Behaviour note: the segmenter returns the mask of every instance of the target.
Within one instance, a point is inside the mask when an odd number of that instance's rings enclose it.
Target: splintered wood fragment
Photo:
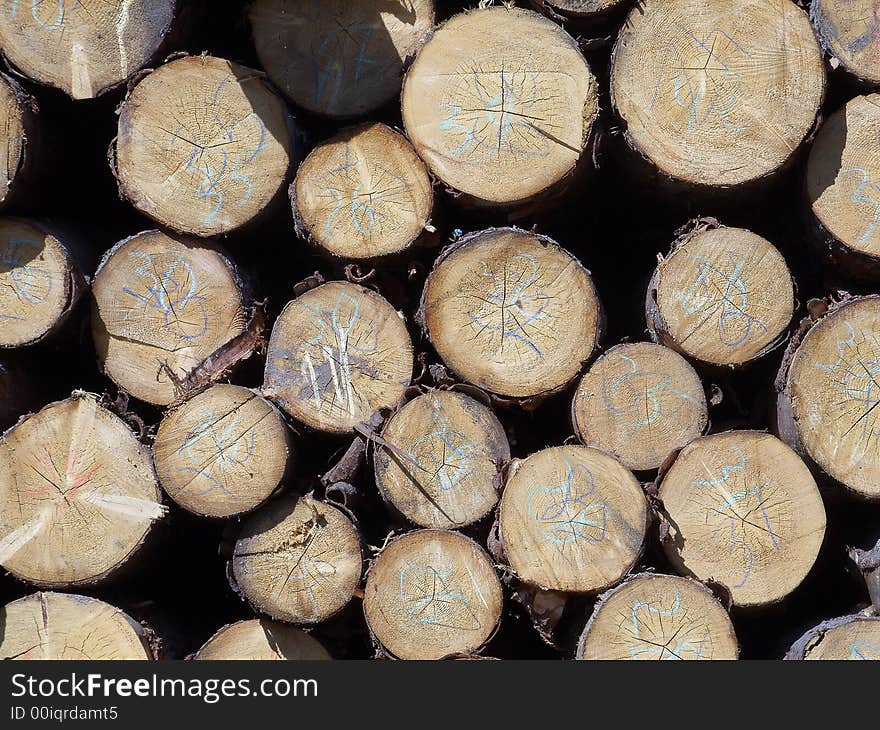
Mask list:
[[[59,89],[75,99],[93,98],[118,85],[147,63],[159,48],[169,31],[175,12],[175,0],[90,0],[42,2],[36,0],[22,2],[16,1],[4,4],[0,14],[0,44],[6,57],[27,76],[39,82]]]
[[[649,520],[649,509],[643,490],[633,474],[612,457],[595,449],[581,446],[563,446],[545,449],[512,466],[498,509],[499,530],[505,558],[520,580],[544,590],[585,593],[602,590],[616,583],[632,569],[641,554]]]
[[[342,281],[333,281],[308,291],[288,304],[275,322],[268,347],[263,392],[293,417],[314,429],[335,433],[353,433],[356,424],[368,422],[377,410],[395,407],[401,400],[412,376],[413,352],[411,340],[402,317],[382,296],[360,285]]]
[[[625,142],[667,176],[693,185],[714,188],[734,186],[762,178],[780,169],[802,142],[812,126],[825,92],[825,76],[822,55],[806,13],[789,0],[744,3],[737,0],[644,0],[631,10],[612,55],[611,84],[612,102],[625,124]]]
[[[164,227],[200,236],[213,236],[235,230],[254,220],[283,195],[292,161],[294,123],[281,97],[269,86],[261,72],[214,56],[185,57],[165,64],[139,81],[120,107],[116,148],[115,171],[122,195],[138,209]]]
[[[649,285],[646,303],[646,319],[652,339],[697,360],[713,365],[733,367],[742,366],[767,354],[784,340],[795,307],[793,279],[783,256],[773,245],[761,237],[745,229],[698,225],[675,243],[669,256],[660,261]]]
[[[510,459],[510,449],[504,429],[492,411],[468,396],[460,393],[438,391],[416,397],[391,417],[382,433],[383,444],[376,447],[374,455],[376,485],[384,498],[406,518],[419,526],[440,528],[461,527],[477,521],[488,514],[497,502],[500,468]]]
[[[316,147],[300,166],[291,194],[294,216],[302,235],[333,255],[348,259],[365,259],[400,252],[410,247],[425,230],[431,216],[433,205],[433,189],[427,170],[405,136],[382,124],[375,123],[349,129]]]
[[[213,517],[229,517],[251,511],[263,502],[280,487],[293,459],[292,438],[280,412],[268,401],[249,389],[233,385],[220,384],[211,387],[170,411],[160,423],[153,446],[156,468],[162,488],[175,502],[194,514]]]
[[[198,660],[328,660],[332,658],[319,641],[300,629],[281,623],[264,619],[251,619],[237,622],[223,627],[206,642],[192,658]]]
[[[575,658],[583,660],[730,660],[738,658],[739,648],[733,625],[727,612],[710,590],[696,580],[675,576],[645,573],[636,575],[601,596],[579,641]]]
[[[812,0],[810,7],[810,17],[821,44],[832,58],[837,60],[847,71],[859,80],[871,86],[880,85],[880,47],[877,42],[880,29],[880,12],[876,0]]]
[[[27,194],[28,180],[34,171],[34,146],[39,135],[36,103],[15,80],[0,72],[0,128],[3,132],[0,136],[0,205],[7,205],[15,199]]]
[[[631,470],[650,470],[659,468],[671,454],[704,433],[708,425],[708,413],[704,388],[697,374],[688,362],[673,350],[651,343],[625,343],[611,348],[592,365],[579,384],[572,402],[572,419],[575,431],[583,444],[611,453]]]
[[[168,235],[158,231],[146,231],[120,242],[106,254],[98,269],[93,282],[92,332],[101,368],[115,383],[132,395],[149,403],[166,406],[178,397],[179,384],[203,361],[246,330],[248,322],[248,295],[233,263],[211,242]],[[239,360],[251,353],[244,349],[239,354]]]
[[[60,235],[56,236],[37,221],[13,218],[0,218],[0,348],[10,348],[33,344],[57,332],[78,302],[86,287],[86,281],[67,244]]]
[[[880,456],[876,447],[879,413],[877,409],[880,371],[880,345],[876,336],[880,328],[880,297],[870,296],[848,301],[817,321],[799,343],[792,343],[777,381],[777,427],[780,434],[792,447],[808,456],[827,474],[856,495],[871,499],[880,499]]]
[[[364,115],[391,101],[399,94],[405,65],[434,24],[434,0],[257,0],[250,6],[249,15],[255,47],[261,64],[275,85],[297,105],[317,114],[338,118]]]
[[[659,492],[669,530],[663,542],[666,553],[678,571],[705,581],[712,580],[726,587],[736,606],[759,606],[779,602],[798,587],[814,564],[824,537],[826,520],[823,502],[810,471],[797,455],[781,441],[770,435],[755,431],[732,431],[697,439],[684,448],[662,480]]]
[[[232,557],[232,575],[241,594],[255,609],[278,620],[298,624],[315,624],[330,618],[351,600],[360,580],[362,569],[362,550],[360,537],[354,524],[341,510],[307,496],[283,498],[265,505],[244,523]]]
[[[0,659],[41,660],[153,660],[149,637],[144,628],[124,612],[100,600],[80,595],[49,592],[39,592],[11,602],[0,609],[0,624],[4,629],[0,634]]]
[[[791,648],[784,658],[787,660],[880,660],[880,616],[854,615],[826,621],[805,633]]]
[[[69,586],[94,584],[121,569],[138,550],[154,524],[166,513],[148,450],[139,443],[123,420],[98,404],[95,396],[80,393],[64,401],[51,404],[21,421],[0,439],[0,565],[17,577],[41,586]]]
[[[513,228],[492,229],[468,236],[442,253],[425,285],[420,314],[432,343],[447,366],[461,378],[490,392],[521,399],[546,394],[561,389],[576,377],[596,349],[603,324],[601,306],[591,275],[573,256],[550,239]]]
[[[495,7],[458,14],[438,28],[418,54],[406,76],[402,97],[403,122],[416,150],[444,184],[466,195],[468,201],[479,205],[508,207],[535,200],[565,185],[586,151],[598,112],[597,84],[575,41],[554,22],[532,11],[513,8]]]
[[[493,636],[500,620],[503,603],[501,585],[489,556],[473,541],[456,532],[433,530],[417,530],[395,539],[383,549],[368,573],[364,599],[364,613],[371,633],[388,654],[398,659],[433,660],[459,654],[474,654]]]

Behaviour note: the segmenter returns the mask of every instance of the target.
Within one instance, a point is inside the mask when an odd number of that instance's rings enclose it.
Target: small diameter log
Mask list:
[[[509,444],[503,427],[491,410],[465,394],[443,391],[436,391],[418,397],[406,404],[387,422],[374,455],[376,485],[383,497],[407,519],[420,526],[440,528],[461,527],[471,524],[486,516],[497,503],[501,469],[510,459]]]
[[[572,402],[572,423],[581,442],[612,454],[630,469],[640,471],[658,469],[671,454],[705,432],[708,425],[708,413],[704,388],[697,374],[688,362],[673,350],[651,343],[625,343],[613,347],[595,362],[581,380]]]
[[[457,15],[438,28],[418,54],[405,79],[402,98],[403,122],[416,150],[443,183],[467,196],[466,201],[483,206],[513,206],[533,201],[563,188],[586,151],[598,110],[597,84],[575,41],[554,22],[534,12],[513,8],[495,7]]]
[[[880,430],[876,405],[880,400],[878,381],[880,349],[876,334],[880,329],[880,297],[872,296],[849,301],[818,321],[799,342],[792,341],[777,382],[777,429],[781,437],[800,453],[809,456],[823,471],[856,495],[872,499],[880,499],[880,456],[877,449],[877,436]]]
[[[836,60],[845,70],[862,82],[874,86],[880,84],[880,48],[877,41],[880,36],[880,8],[875,0],[812,0],[810,7],[810,17],[821,45],[832,59],[832,64]]]
[[[200,56],[177,59],[148,74],[134,88],[120,107],[115,165],[121,194],[138,209],[164,227],[200,236],[213,236],[233,231],[256,219],[284,190],[293,156],[294,123],[281,97],[266,83],[263,73],[219,58]]]
[[[775,437],[757,431],[732,431],[697,439],[684,448],[663,479],[659,491],[667,524],[661,532],[666,553],[677,570],[705,581],[716,581],[727,588],[736,606],[759,606],[779,602],[799,586],[815,562],[824,536],[826,519],[823,503],[817,487],[807,467],[793,451]]]
[[[166,513],[148,450],[140,444],[124,421],[97,403],[96,396],[80,393],[67,400],[49,405],[21,421],[0,439],[0,565],[20,579],[42,586],[93,585],[121,569],[141,546],[154,523]]]
[[[263,507],[244,523],[241,534],[235,545],[231,565],[232,577],[239,592],[256,610],[282,621],[298,624],[315,624],[330,618],[351,600],[360,580],[362,569],[362,548],[358,531],[350,519],[339,509],[307,496],[291,497],[275,501]]]
[[[433,189],[427,170],[405,137],[385,125],[376,123],[349,129],[315,148],[302,163],[290,191],[293,210],[298,233],[333,255],[349,259],[367,259],[403,251],[412,245],[428,227],[433,207]]]
[[[603,322],[601,307],[590,273],[573,256],[550,239],[513,228],[491,229],[464,238],[443,252],[426,282],[419,315],[439,356],[460,377],[490,392],[515,398],[526,398],[550,393],[565,387],[581,370],[597,348]]]
[[[3,131],[0,138],[0,205],[6,205],[27,192],[26,188],[34,170],[34,145],[37,134],[37,104],[15,80],[0,72],[0,127]]]
[[[158,231],[146,231],[120,242],[106,254],[97,271],[92,285],[93,301],[92,332],[101,369],[118,385],[134,396],[149,403],[166,406],[177,398],[180,383],[204,361],[246,330],[249,315],[247,295],[233,263],[211,243],[183,237],[172,237]],[[239,359],[248,356],[249,352],[239,353]]]
[[[792,277],[782,254],[765,239],[747,230],[698,224],[692,231],[675,242],[669,255],[660,261],[649,285],[646,303],[646,316],[648,329],[653,340],[695,359],[711,365],[734,367],[742,366],[767,354],[783,341],[793,316],[795,303]]]
[[[733,625],[727,612],[710,590],[700,583],[689,578],[645,573],[635,576],[601,596],[579,641],[575,658],[583,660],[732,660],[738,658],[739,648]]]
[[[51,233],[38,222],[13,218],[0,218],[0,348],[14,348],[35,343],[57,332],[79,300],[86,287],[86,281],[69,248],[61,238]]]
[[[317,640],[300,629],[280,623],[263,619],[254,619],[241,621],[223,627],[202,646],[192,658],[198,660],[330,660],[331,656]]]
[[[404,2],[384,0],[256,0],[251,6],[249,12],[255,47],[261,64],[275,85],[297,105],[315,113],[336,118],[364,115],[391,101],[399,94],[405,63],[411,58],[434,23],[434,0],[408,0]]]
[[[90,0],[43,2],[14,0],[0,9],[0,44],[6,57],[27,76],[39,82],[59,89],[75,99],[93,98],[121,83],[150,60],[168,33],[175,13],[175,0]]]
[[[268,347],[263,392],[293,417],[315,429],[341,434],[352,433],[356,425],[368,421],[375,411],[396,406],[401,400],[412,376],[413,360],[412,344],[402,316],[380,295],[359,285],[335,280],[311,290],[289,303],[275,322]]]
[[[49,592],[38,592],[12,602],[0,609],[0,659],[41,660],[150,660],[154,658],[147,633],[143,627],[122,611],[97,599],[79,595]]]
[[[293,446],[291,436],[280,412],[268,401],[249,389],[232,385],[219,384],[211,387],[167,413],[159,426],[154,443],[154,460],[161,485],[167,494],[182,507],[198,515],[213,517],[229,517],[251,511],[262,503],[280,487],[293,458]]]
[[[565,17],[580,20],[592,20],[602,16],[622,6],[627,0],[530,0],[539,9],[549,9]]]
[[[880,660],[880,616],[853,615],[824,622],[807,632],[796,642],[785,656],[785,660]]]
[[[544,590],[583,593],[600,591],[615,584],[632,569],[641,554],[650,515],[646,498],[640,484],[630,472],[612,457],[595,449],[581,446],[564,446],[548,448],[512,464],[498,511],[499,531],[505,558],[520,580]]]
[[[389,542],[368,571],[364,601],[364,612],[369,628],[386,653],[395,658],[407,660],[435,660],[454,655],[466,655],[478,652],[493,635],[500,620],[503,603],[501,585],[489,556],[476,543],[456,532],[432,530],[417,530]]]
[[[718,189],[754,181],[779,170],[801,143],[813,124],[824,95],[825,77],[822,55],[806,13],[789,0],[770,0],[746,3],[736,0],[644,0],[631,10],[612,55],[611,86],[612,101],[625,126],[625,142],[640,156],[648,159],[664,175],[693,186]]]

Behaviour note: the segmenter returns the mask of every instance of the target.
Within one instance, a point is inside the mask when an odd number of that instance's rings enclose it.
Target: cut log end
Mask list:
[[[216,57],[202,56],[177,59],[150,73],[135,86],[121,107],[116,145],[116,173],[122,193],[136,208],[162,225],[178,231],[201,236],[216,236],[242,227],[262,214],[283,190],[291,164],[293,123],[281,98],[266,84],[263,73]]]
[[[698,375],[686,360],[670,349],[649,343],[620,344],[611,349],[596,361],[582,379],[575,394],[572,405],[573,426],[583,444],[611,453],[629,468],[639,471],[659,468],[669,456],[703,433],[708,426],[708,412],[704,389]]]
[[[41,660],[148,660],[153,658],[148,636],[143,627],[122,611],[97,599],[79,595],[48,592],[39,592],[9,603],[0,610],[0,624],[4,629],[0,638],[0,659]]]
[[[107,255],[96,273],[92,288],[93,298],[92,331],[100,366],[115,383],[137,398],[149,403],[166,406],[178,397],[178,384],[207,358],[246,330],[248,322],[248,304],[242,284],[231,262],[208,242],[169,236],[156,230],[137,235],[118,244]]]
[[[625,0],[533,0],[533,4],[539,8],[548,7],[564,16],[579,19],[591,19],[606,13],[624,4]]]
[[[263,619],[255,619],[237,622],[223,627],[200,648],[192,659],[199,660],[329,660],[332,658],[319,641],[300,629],[277,622]]]
[[[763,356],[780,343],[791,321],[794,310],[794,288],[791,274],[781,253],[765,239],[744,229],[723,227],[715,228],[700,227],[674,246],[672,253],[658,265],[650,285],[647,300],[647,323],[653,339],[690,357],[712,365],[738,367]]]
[[[364,613],[371,631],[386,652],[397,658],[432,660],[458,654],[472,654],[479,650],[493,635],[500,619],[502,607],[501,583],[487,554],[473,541],[455,532],[419,529],[390,542],[376,560],[369,572],[365,590]]]
[[[402,318],[384,298],[369,289],[347,282],[335,281],[312,289],[288,304],[276,321],[269,343],[263,392],[293,417],[316,430],[350,434],[356,425],[368,421],[377,410],[395,407],[401,400],[412,376],[413,350],[408,331]]]
[[[374,459],[376,483],[381,494],[406,518],[418,526],[438,528],[460,527],[474,523],[488,514],[498,500],[497,484],[500,468],[510,459],[510,450],[504,428],[490,410],[468,396],[458,393],[438,391],[417,397],[390,418],[382,434],[384,444],[376,447]]]
[[[734,431],[697,439],[683,450],[663,479],[659,492],[670,529],[663,546],[676,569],[705,581],[712,580],[724,585],[730,592],[734,603],[741,606],[758,606],[779,602],[799,586],[815,562],[825,533],[825,509],[815,481],[801,459],[782,442],[770,435],[749,431]]]
[[[789,0],[771,0],[744,4],[736,0],[724,0],[707,5],[704,0],[681,0],[672,4],[663,0],[646,0],[632,10],[614,49],[611,77],[612,100],[626,127],[627,142],[665,174],[686,183],[717,188],[738,185],[767,176],[781,168],[811,129],[824,94],[825,78],[822,55],[806,14]]]
[[[32,113],[26,104],[23,94],[16,83],[0,72],[0,129],[5,130],[0,137],[0,204],[7,200],[15,186],[15,180],[25,162],[28,143],[27,116]]]
[[[875,0],[849,0],[845,3],[838,0],[811,0],[810,17],[820,41],[833,57],[837,59],[848,72],[860,80],[876,86],[880,83],[880,48],[877,43],[880,26],[880,11]]]
[[[348,130],[315,148],[301,165],[292,190],[295,217],[307,237],[332,254],[349,259],[367,259],[403,251],[416,241],[428,225],[433,205],[433,190],[426,168],[406,138],[383,124],[371,124]]]
[[[491,229],[461,240],[448,254],[441,257],[426,282],[421,311],[431,341],[444,362],[463,379],[494,393],[519,399],[558,391],[576,377],[597,346],[602,326],[601,306],[591,276],[575,258],[551,240],[516,229]]]
[[[149,454],[122,420],[98,404],[94,396],[82,394],[49,406],[16,424],[0,442],[0,564],[15,576],[37,585],[54,586],[85,585],[95,583],[120,569],[142,544],[154,523],[166,514]]]
[[[420,51],[404,82],[402,103],[405,128],[417,151],[444,183],[483,205],[511,205],[528,201],[555,187],[574,170],[586,148],[598,110],[597,84],[575,41],[555,23],[531,11],[498,7],[459,14],[440,26]]]
[[[785,657],[790,660],[880,660],[880,617],[873,616],[855,615],[832,620],[823,623],[808,632],[796,642]]]
[[[246,521],[235,545],[232,561],[232,574],[238,588],[245,599],[261,612],[282,621],[298,624],[314,624],[328,619],[344,607],[352,598],[360,580],[362,567],[362,549],[358,531],[347,516],[338,509],[307,496],[296,498],[285,498],[266,505]]]
[[[737,659],[739,651],[737,639],[728,613],[708,588],[691,579],[666,575],[642,574],[635,576],[602,596],[579,641],[576,658],[583,660],[728,660]]]

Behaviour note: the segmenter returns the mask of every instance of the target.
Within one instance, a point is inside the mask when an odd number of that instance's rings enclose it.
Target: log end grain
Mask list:
[[[300,629],[277,622],[264,619],[254,619],[241,621],[223,627],[206,642],[192,658],[196,660],[328,660],[332,658],[319,641]]]
[[[855,615],[827,621],[804,634],[792,647],[785,658],[791,660],[880,660],[880,617],[873,616]]]
[[[0,73],[0,129],[5,130],[0,137],[0,205],[6,202],[17,188],[16,181],[29,158],[28,146],[34,142],[28,138],[33,131],[34,104],[18,83],[4,74]]]
[[[845,3],[838,0],[812,0],[810,8],[810,17],[821,44],[832,57],[838,60],[845,69],[859,80],[875,86],[880,84],[880,46],[877,41],[880,37],[880,10],[874,0],[849,0]]]

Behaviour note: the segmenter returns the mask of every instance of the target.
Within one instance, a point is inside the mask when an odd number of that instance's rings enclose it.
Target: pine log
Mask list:
[[[34,98],[28,94],[20,84],[8,75],[0,73],[0,129],[4,130],[0,138],[0,205],[4,207],[19,203],[31,193],[37,165],[35,163],[37,141],[40,136],[38,128],[38,107]]]
[[[798,587],[814,564],[824,537],[826,520],[823,502],[815,482],[807,467],[796,454],[777,438],[757,431],[732,431],[697,439],[683,449],[661,481],[659,493],[667,529],[661,531],[665,553],[678,571],[704,581],[713,580],[726,587],[736,606],[760,606],[779,602]]]
[[[787,660],[880,660],[880,617],[867,615],[853,615],[826,621],[805,633],[791,648],[784,658]]]
[[[602,308],[590,273],[573,256],[549,238],[513,228],[491,229],[470,235],[443,250],[425,284],[419,317],[434,347],[447,366],[461,378],[488,391],[513,398],[543,396],[562,389],[576,377],[596,350],[603,326]]]
[[[212,517],[230,517],[248,512],[256,508],[280,488],[292,462],[294,452],[291,434],[280,412],[268,401],[250,389],[218,383],[169,411],[159,425],[153,448],[157,473],[163,489],[176,503],[194,514]]]
[[[318,640],[298,628],[265,619],[251,619],[237,622],[223,627],[208,640],[192,658],[198,660],[328,660],[332,658]]]
[[[256,0],[250,7],[249,14],[255,46],[261,64],[275,85],[295,104],[317,114],[338,118],[364,115],[393,100],[399,94],[404,68],[434,24],[434,0]]]
[[[627,0],[530,0],[539,9],[549,9],[566,18],[581,20],[593,20],[624,5]]]
[[[555,23],[533,11],[493,7],[457,15],[439,27],[418,54],[405,79],[402,96],[403,124],[418,153],[444,185],[466,196],[459,201],[481,206],[510,208],[554,196],[568,185],[587,148],[598,112],[597,83],[575,41]]]
[[[108,251],[96,272],[92,288],[92,331],[100,367],[118,386],[147,403],[167,405],[180,395],[180,383],[204,361],[246,331],[250,314],[249,294],[234,265],[221,250],[209,242],[170,235],[157,231],[145,231],[122,241]],[[253,351],[246,348],[237,358],[247,357]]]
[[[671,454],[705,432],[708,427],[708,411],[704,389],[698,375],[687,361],[673,350],[651,343],[624,343],[611,348],[594,363],[583,377],[572,400],[572,420],[575,432],[582,443],[610,453],[631,469],[640,471],[658,469]]]
[[[634,576],[601,596],[581,636],[575,659],[588,660],[730,660],[738,658],[739,648],[733,625],[727,612],[710,590],[695,580],[674,576],[645,573]]]
[[[404,136],[382,124],[371,123],[346,130],[315,148],[303,162],[290,189],[291,199],[298,234],[333,255],[347,259],[369,259],[406,250],[424,233],[429,224],[433,208],[433,188],[426,167]]]
[[[880,45],[880,8],[875,0],[812,0],[810,6],[810,17],[821,45],[832,59],[839,63],[850,74],[864,84],[876,87],[880,82]]]
[[[118,572],[138,551],[154,524],[166,513],[148,449],[139,443],[125,422],[98,403],[96,396],[78,392],[67,400],[51,404],[11,428],[0,440],[0,565],[18,578],[40,586],[57,587],[92,585]]]
[[[114,170],[122,196],[160,225],[187,234],[211,236],[227,233],[254,221],[282,197],[296,153],[294,138],[296,127],[281,97],[268,85],[262,72],[211,56],[184,57],[163,65],[140,80],[120,107]]]
[[[573,593],[594,593],[617,583],[633,568],[641,554],[650,517],[647,501],[639,482],[617,460],[598,450],[581,446],[551,447],[511,464],[498,511],[499,530],[504,556],[519,579],[540,589]]]
[[[499,623],[503,604],[501,585],[492,563],[484,550],[470,539],[452,531],[416,530],[391,541],[381,552],[368,572],[364,600],[364,613],[370,630],[385,653],[394,658],[409,660],[432,660],[457,655],[467,655],[477,653],[494,634]]]

